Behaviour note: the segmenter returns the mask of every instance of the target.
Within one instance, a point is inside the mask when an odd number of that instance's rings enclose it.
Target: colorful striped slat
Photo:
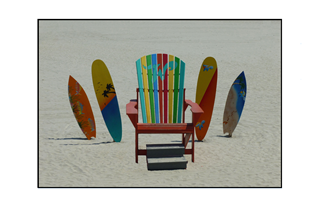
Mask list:
[[[142,76],[142,70],[143,70],[141,66],[141,59],[138,59],[136,62],[137,73],[139,89],[140,93],[141,108],[142,112],[143,123],[146,123],[147,121],[146,109],[145,100],[144,90]]]
[[[173,123],[177,123],[177,111],[178,101],[179,85],[179,77],[180,73],[179,75],[180,65],[180,59],[176,57],[175,58],[175,64],[176,66],[174,70],[174,96],[173,113]]]
[[[153,84],[152,64],[152,57],[153,56],[150,55],[146,56],[147,62],[148,79],[149,93],[150,102],[151,118],[151,122],[154,123],[155,123],[155,112],[154,101]]]
[[[159,123],[159,102],[158,93],[159,95],[158,88],[158,71],[157,56],[156,54],[152,54],[152,63],[153,81],[154,96],[155,110],[155,119],[156,123]]]
[[[163,71],[164,73],[163,69],[162,58],[162,54],[157,54],[157,64],[159,65],[158,69],[157,73],[158,71],[158,76],[159,92],[159,109],[160,123],[163,123],[163,89],[162,85],[163,79]]]
[[[137,72],[141,103],[143,123],[182,123],[184,94],[185,63],[178,58],[172,55],[164,54],[153,54],[145,56],[136,61]]]
[[[141,58],[142,69],[143,81],[144,91],[145,99],[147,119],[147,123],[151,123],[150,106],[149,98],[148,87],[147,71],[147,67],[146,56],[145,56]]]
[[[168,70],[169,72],[168,67],[168,56],[167,54],[163,54],[163,61],[164,69],[163,67],[164,73],[164,82],[163,86],[164,92],[164,123],[168,123]]]
[[[184,89],[184,85],[185,69],[185,63],[181,60],[180,76],[179,91],[179,97],[178,114],[178,123],[182,123],[182,115],[183,111]]]
[[[168,67],[169,71],[169,123],[172,123],[173,119],[173,84],[174,78],[173,80],[174,72],[174,56],[170,55],[169,56],[169,69]]]

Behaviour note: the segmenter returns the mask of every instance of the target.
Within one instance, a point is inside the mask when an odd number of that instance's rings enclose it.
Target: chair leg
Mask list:
[[[194,162],[194,131],[192,134],[192,162]]]
[[[137,164],[138,162],[138,134],[136,131],[135,136],[135,160]]]

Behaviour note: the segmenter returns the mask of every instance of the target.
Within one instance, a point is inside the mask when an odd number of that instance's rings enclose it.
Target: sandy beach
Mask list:
[[[39,187],[281,187],[281,21],[39,21]],[[186,64],[185,86],[186,90],[186,98],[195,101],[196,86],[201,62],[210,55],[216,59],[218,67],[218,78],[216,98],[209,130],[203,142],[195,142],[195,163],[191,162],[191,155],[186,155],[188,165],[186,170],[148,171],[145,157],[139,155],[139,163],[135,164],[134,151],[134,128],[126,114],[126,104],[137,96],[135,91],[138,86],[135,64],[136,60],[145,55],[154,53],[167,53],[180,57]],[[91,63],[99,58],[107,65],[117,92],[122,122],[122,141],[114,144],[100,112],[93,88],[91,73]],[[68,97],[68,80],[70,74],[82,85],[88,96],[95,117],[97,137],[88,141],[77,124],[71,109]],[[222,120],[226,99],[232,83],[243,70],[245,72],[247,84],[247,97],[240,121],[231,138],[226,138],[222,129]],[[178,143],[181,139],[180,135],[141,135],[140,148],[153,143]],[[191,112],[187,108],[186,121],[191,121]]]

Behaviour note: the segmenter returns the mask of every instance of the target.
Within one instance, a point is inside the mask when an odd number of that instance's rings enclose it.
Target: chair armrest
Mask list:
[[[200,113],[200,114],[204,113],[204,112],[198,104],[193,102],[190,100],[185,100],[185,103],[191,107],[191,109],[189,109],[193,112],[191,113]]]
[[[193,102],[190,100],[185,100],[185,107],[189,106],[191,107],[190,111],[191,110],[193,116],[192,120],[194,127],[198,121],[198,120],[200,117],[204,112],[198,104]]]
[[[136,128],[138,121],[138,106],[137,101],[136,99],[132,99],[126,106],[126,113],[130,119],[132,123]]]

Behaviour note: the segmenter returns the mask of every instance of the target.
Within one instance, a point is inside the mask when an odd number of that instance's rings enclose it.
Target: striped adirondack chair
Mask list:
[[[194,162],[194,127],[203,111],[199,106],[199,105],[189,100],[185,100],[185,90],[184,86],[185,68],[185,63],[176,56],[165,54],[152,54],[150,55],[144,56],[137,60],[136,63],[138,82],[139,88],[136,89],[137,97],[135,100],[131,100],[126,106],[126,112],[135,128],[135,155],[136,163],[138,163],[138,155],[146,155],[146,150],[138,148],[138,134],[150,134],[155,133],[159,134],[164,133],[182,133],[182,143],[185,147],[185,154],[192,154],[192,162]],[[188,106],[191,106],[192,116],[193,114],[192,123],[185,123],[185,118],[184,113]],[[138,101],[140,97],[142,117],[143,123],[138,123]],[[190,150],[186,148],[190,138],[192,136],[192,145]]]

